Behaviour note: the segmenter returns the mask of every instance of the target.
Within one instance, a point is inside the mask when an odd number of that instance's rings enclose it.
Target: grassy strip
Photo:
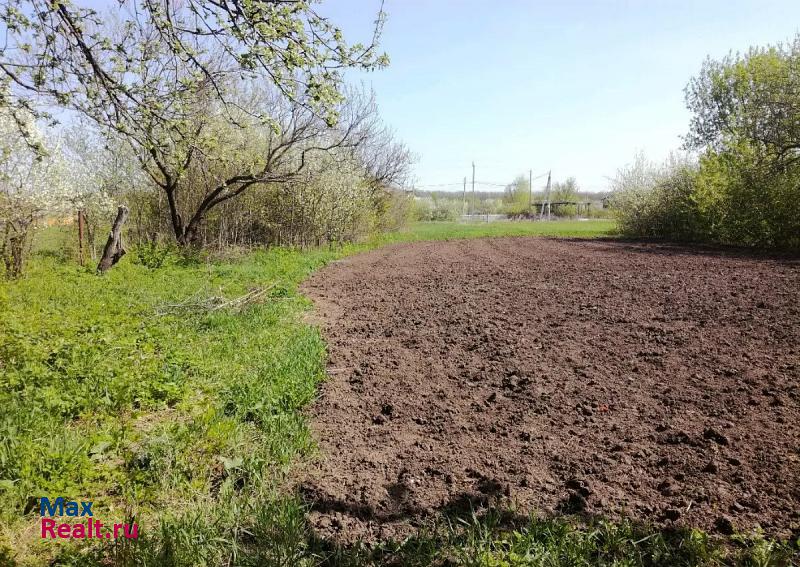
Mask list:
[[[448,519],[434,529],[421,531],[418,535],[400,542],[386,542],[374,547],[354,546],[346,549],[312,544],[306,556],[318,560],[313,564],[358,566],[362,565],[443,566],[458,565],[496,567],[531,566],[644,566],[648,567],[714,565],[765,566],[793,565],[794,551],[787,545],[780,545],[755,535],[731,538],[727,546],[714,541],[706,534],[697,530],[660,531],[625,521],[616,523],[600,520],[586,522],[574,517],[551,519],[531,518],[513,521],[508,519],[508,512],[492,509],[484,513]]]
[[[365,245],[306,251],[276,249],[252,253],[236,260],[196,262],[169,257],[159,269],[149,269],[129,257],[102,279],[58,256],[61,241],[51,233],[49,245],[38,252],[25,279],[0,288],[0,564],[38,565],[56,559],[60,564],[183,565],[405,564],[458,563],[494,565],[595,563],[600,559],[623,564],[658,564],[669,552],[686,565],[685,549],[711,562],[724,553],[700,534],[683,534],[676,543],[662,534],[644,534],[631,526],[606,524],[577,528],[567,520],[504,525],[492,516],[463,518],[405,542],[342,549],[313,537],[306,528],[302,503],[279,489],[292,464],[314,449],[300,410],[314,397],[317,383],[324,378],[325,346],[317,330],[301,321],[310,304],[296,289],[311,271],[343,255],[389,243],[413,240],[510,235],[598,236],[613,228],[607,221],[579,222],[473,224],[431,223],[377,239]],[[95,516],[104,522],[137,521],[141,539],[99,543],[41,541],[35,500],[42,495],[94,501]],[[785,560],[790,549],[756,539],[740,551],[744,559]],[[264,290],[256,304],[241,306],[224,302],[255,289]]]
[[[469,223],[439,222],[416,223],[409,230],[381,235],[373,243],[388,243],[405,241],[428,240],[442,240],[466,238],[501,236],[535,236],[558,237],[585,237],[589,238],[607,235],[614,232],[616,226],[614,221],[608,220],[590,220],[582,221],[559,220],[547,222],[473,222]]]

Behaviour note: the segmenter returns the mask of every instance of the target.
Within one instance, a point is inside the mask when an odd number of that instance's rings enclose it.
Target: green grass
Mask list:
[[[608,221],[476,224],[430,223],[342,249],[258,251],[230,261],[187,261],[169,255],[159,269],[146,268],[131,253],[103,278],[74,264],[63,229],[44,232],[23,280],[0,284],[0,565],[72,564],[171,565],[419,564],[536,565],[609,564],[625,565],[692,564],[739,561],[755,565],[780,564],[793,550],[754,537],[728,551],[699,533],[663,534],[627,524],[582,524],[575,519],[504,522],[497,514],[454,519],[408,540],[345,549],[313,537],[305,524],[303,504],[284,487],[292,467],[315,450],[301,410],[313,398],[324,373],[325,345],[317,329],[302,320],[311,304],[298,293],[298,285],[314,270],[343,255],[389,243],[423,239],[532,234],[560,236],[599,236],[614,228]],[[90,545],[39,540],[35,499],[44,495],[94,501],[95,516],[106,523],[134,519],[140,526],[140,539]],[[265,289],[262,301],[242,308],[214,306],[255,289]]]
[[[489,223],[479,222],[466,223],[446,222],[436,222],[416,223],[407,230],[385,235],[381,238],[387,241],[435,240],[500,236],[536,236],[559,237],[594,237],[607,235],[613,233],[615,228],[614,220],[592,220],[582,221],[558,220],[546,222],[493,222]]]
[[[311,441],[299,410],[313,398],[317,382],[323,377],[324,345],[317,331],[299,320],[309,303],[296,293],[297,282],[334,255],[328,251],[298,252],[277,249],[253,254],[240,261],[183,265],[175,262],[154,271],[125,260],[104,278],[51,258],[35,258],[24,280],[2,287],[0,358],[4,365],[0,396],[0,518],[7,541],[14,541],[24,557],[47,555],[54,544],[18,539],[33,518],[23,514],[30,500],[45,494],[93,501],[105,520],[133,515],[154,534],[160,520],[176,528],[165,533],[180,534],[189,521],[197,545],[215,565],[222,557],[212,539],[236,537],[214,527],[222,512],[235,513],[230,530],[240,526],[242,517],[253,517],[289,464],[310,449]],[[215,310],[174,308],[189,298],[236,297],[257,286],[272,286],[264,302],[238,312],[227,309]]]

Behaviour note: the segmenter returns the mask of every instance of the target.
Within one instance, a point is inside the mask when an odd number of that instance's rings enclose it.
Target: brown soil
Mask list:
[[[503,238],[399,245],[348,258],[320,271],[304,286],[321,315],[330,350],[329,379],[311,410],[313,427],[322,455],[302,480],[301,491],[311,504],[310,521],[322,534],[346,541],[401,536],[440,512],[461,511],[492,502],[512,503],[521,513],[576,513],[698,527],[712,531],[748,530],[760,525],[768,534],[781,537],[798,532],[800,520],[800,261],[730,252],[622,242]]]

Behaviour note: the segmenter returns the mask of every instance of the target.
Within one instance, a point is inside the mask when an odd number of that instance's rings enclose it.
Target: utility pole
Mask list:
[[[551,169],[548,173],[547,190],[547,202],[548,220],[552,219],[551,218],[551,196],[550,192],[551,188]]]
[[[529,169],[529,213],[531,212],[532,206],[532,169]]]
[[[463,179],[463,187],[462,208],[462,216],[465,214],[466,210],[466,194],[467,178],[466,175]]]
[[[551,171],[548,171],[548,178],[546,186],[545,194],[542,200],[542,204],[541,208],[540,217],[544,219],[545,210],[547,207],[548,217],[549,219],[550,215],[550,207],[549,203],[550,195],[551,175]]]
[[[475,212],[475,163],[473,160],[472,165],[472,214],[476,213]]]

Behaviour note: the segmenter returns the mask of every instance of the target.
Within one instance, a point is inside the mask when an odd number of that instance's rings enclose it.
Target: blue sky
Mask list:
[[[459,190],[462,177],[470,175],[470,161],[475,160],[478,180],[505,183],[532,167],[534,174],[551,169],[556,180],[574,176],[584,190],[605,190],[608,177],[641,149],[652,159],[661,159],[680,145],[690,119],[683,102],[683,88],[708,55],[716,58],[757,45],[787,40],[800,30],[800,3],[796,0],[555,1],[477,0],[450,1],[386,0],[388,18],[381,45],[393,61],[386,70],[350,77],[374,87],[385,120],[420,158],[415,167],[417,186],[456,183],[447,189]],[[343,28],[350,41],[366,40],[379,5],[379,0],[327,0],[318,8]]]

